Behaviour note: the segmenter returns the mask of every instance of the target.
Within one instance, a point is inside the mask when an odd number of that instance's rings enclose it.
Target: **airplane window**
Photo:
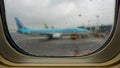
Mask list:
[[[104,45],[103,44],[107,41],[110,36],[114,23],[115,4],[115,0],[4,0],[5,4],[6,17],[8,29],[11,37],[15,43],[16,43],[19,48],[28,53],[37,56],[81,56],[88,55],[94,52]]]

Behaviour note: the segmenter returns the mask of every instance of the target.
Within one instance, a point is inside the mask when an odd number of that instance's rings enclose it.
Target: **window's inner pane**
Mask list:
[[[99,48],[103,45],[110,35],[110,33],[114,23],[115,1],[116,0],[5,0],[5,7],[6,11],[7,23],[9,30],[11,36],[17,45],[25,51],[31,54],[39,56],[80,56],[89,54],[93,52]]]

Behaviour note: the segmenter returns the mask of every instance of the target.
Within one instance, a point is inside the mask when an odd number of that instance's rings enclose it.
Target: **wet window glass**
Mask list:
[[[40,56],[81,56],[89,54],[94,52],[102,46],[106,41],[109,37],[113,27],[114,21],[115,4],[115,0],[4,0],[5,4],[6,16],[7,24],[9,32],[12,38],[19,48],[23,49],[26,52],[33,55]]]

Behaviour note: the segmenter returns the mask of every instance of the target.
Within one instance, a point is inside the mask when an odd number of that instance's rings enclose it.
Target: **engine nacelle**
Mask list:
[[[58,33],[55,33],[51,36],[54,38],[61,38],[62,34]]]

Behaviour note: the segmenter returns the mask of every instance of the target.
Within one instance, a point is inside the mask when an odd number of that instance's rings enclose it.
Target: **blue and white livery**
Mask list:
[[[38,30],[27,28],[24,26],[22,24],[18,18],[16,16],[15,19],[18,29],[17,31],[20,33],[24,34],[35,35],[46,35],[49,39],[56,38],[61,38],[63,36],[70,35],[74,34],[75,36],[75,34],[79,36],[85,36],[89,34],[90,33],[87,29],[83,28],[48,28],[48,27],[45,23],[45,28],[47,29],[36,29]]]

